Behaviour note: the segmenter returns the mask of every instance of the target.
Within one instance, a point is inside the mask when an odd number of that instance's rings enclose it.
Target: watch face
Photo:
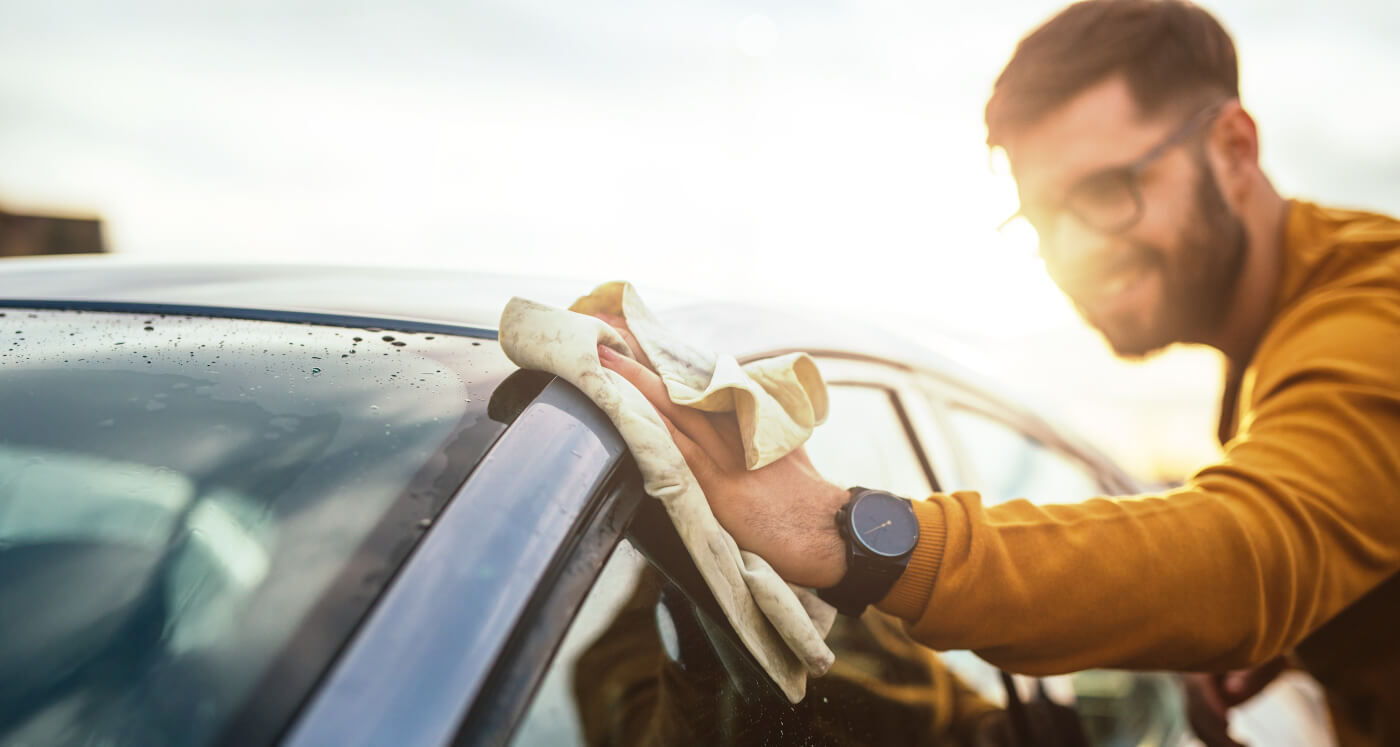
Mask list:
[[[870,552],[885,557],[898,557],[911,551],[917,542],[918,525],[909,503],[903,499],[886,493],[870,492],[861,495],[851,508],[850,519],[852,532],[861,544]]]

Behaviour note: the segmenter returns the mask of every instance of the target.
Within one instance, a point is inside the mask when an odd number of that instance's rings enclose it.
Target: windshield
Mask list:
[[[0,742],[22,744],[201,744],[213,741],[265,742],[274,737],[420,534],[503,427],[485,416],[485,396],[509,367],[493,340],[216,318],[4,309],[0,320],[0,611]]]

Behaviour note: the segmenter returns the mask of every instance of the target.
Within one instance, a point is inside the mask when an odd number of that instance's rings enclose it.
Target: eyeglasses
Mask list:
[[[1137,223],[1144,210],[1143,198],[1138,182],[1143,171],[1172,148],[1190,138],[1195,132],[1214,118],[1224,106],[1223,101],[1199,111],[1166,138],[1133,163],[1123,166],[1104,169],[1091,174],[1080,180],[1067,191],[1058,208],[1042,209],[1023,206],[998,227],[1002,228],[1021,216],[1039,230],[1062,212],[1067,212],[1091,229],[1107,234],[1123,233]]]

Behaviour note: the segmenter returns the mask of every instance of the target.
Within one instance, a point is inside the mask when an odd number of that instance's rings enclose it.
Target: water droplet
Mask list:
[[[317,367],[314,367],[310,370],[313,375],[321,373],[321,369]]]
[[[396,339],[392,336],[386,335],[382,337],[382,339],[387,342],[392,342]]]

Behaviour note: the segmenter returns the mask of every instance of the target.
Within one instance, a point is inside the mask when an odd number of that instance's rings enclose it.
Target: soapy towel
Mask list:
[[[672,402],[712,413],[730,414],[736,419],[749,469],[759,468],[798,448],[826,417],[828,404],[825,386],[814,362],[805,354],[790,354],[741,365],[731,356],[696,350],[658,323],[629,283],[604,284],[565,310],[514,297],[505,307],[500,322],[500,341],[505,354],[520,367],[547,371],[567,380],[598,405],[615,425],[638,463],[648,494],[662,501],[686,548],[745,646],[794,704],[805,695],[807,675],[824,675],[835,657],[824,641],[836,612],[810,590],[788,584],[759,556],[741,549],[716,520],[701,489],[655,409],[627,380],[600,365],[596,349],[600,343],[631,357],[636,357],[614,328],[591,314],[621,316],[665,383]]]

